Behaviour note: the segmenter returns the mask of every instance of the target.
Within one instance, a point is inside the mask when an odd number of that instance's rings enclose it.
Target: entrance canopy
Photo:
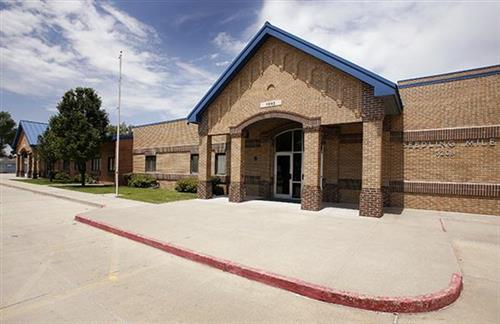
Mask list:
[[[374,96],[384,98],[386,110],[386,114],[397,114],[402,110],[402,105],[396,84],[380,76],[304,40],[274,26],[267,22],[260,30],[209,90],[206,94],[190,113],[187,118],[189,123],[199,123],[201,118],[201,114],[241,69],[245,64],[259,48],[269,37],[273,37],[310,55],[364,82],[374,88]]]
[[[19,123],[15,137],[11,146],[15,151],[17,146],[23,132],[28,142],[31,147],[38,145],[38,137],[44,133],[48,126],[48,124],[44,123],[31,121],[21,120]]]

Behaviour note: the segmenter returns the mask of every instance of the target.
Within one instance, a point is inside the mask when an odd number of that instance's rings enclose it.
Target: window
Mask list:
[[[70,166],[70,161],[68,160],[64,160],[63,163],[63,169],[65,172],[69,172]]]
[[[198,173],[199,155],[197,154],[191,154],[190,159],[190,172],[191,174],[195,174]]]
[[[148,172],[155,172],[156,170],[156,156],[146,156],[145,165],[145,171]]]
[[[226,154],[222,153],[219,153],[215,155],[215,174],[218,175],[225,175],[226,173]]]
[[[115,170],[115,158],[114,156],[112,157],[108,157],[108,172],[114,172]]]
[[[101,167],[101,159],[99,158],[93,158],[91,162],[91,171],[100,171]]]

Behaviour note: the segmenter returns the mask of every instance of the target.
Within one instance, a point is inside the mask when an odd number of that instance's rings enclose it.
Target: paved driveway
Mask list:
[[[301,238],[304,242],[317,242],[316,237],[336,232],[328,219],[333,217],[339,227],[346,222],[353,222],[352,229],[366,223],[366,240],[377,244],[376,228],[384,223],[411,227],[416,235],[424,235],[427,230],[437,237],[442,235],[459,259],[458,266],[465,276],[463,294],[455,304],[440,311],[424,314],[398,316],[354,309],[315,301],[191,262],[73,221],[74,214],[89,211],[93,216],[106,210],[93,210],[85,205],[0,186],[1,194],[1,252],[1,288],[0,319],[5,323],[33,321],[46,323],[63,322],[116,322],[120,321],[141,322],[275,322],[400,323],[495,323],[500,317],[500,270],[499,227],[497,219],[480,216],[465,218],[461,215],[409,212],[406,216],[388,215],[381,220],[355,220],[348,212],[334,216],[327,210],[318,214],[310,213],[268,227],[267,233],[281,229],[282,234],[276,241],[289,240],[291,222],[301,226],[311,221],[306,217],[315,217],[324,229]],[[234,223],[229,220],[211,229],[210,217],[189,208],[179,215],[178,232],[182,233],[186,221],[197,215],[198,226],[206,226],[211,237],[199,246],[215,247],[222,234],[234,230]],[[266,232],[258,234],[261,228],[248,226],[238,231],[246,234],[235,237],[247,238],[253,235],[262,238]],[[174,205],[164,205],[157,209],[171,225],[174,218],[168,211]],[[108,217],[128,217],[125,210],[106,209]],[[380,232],[401,241],[402,233]],[[184,242],[195,241],[196,236],[187,236],[175,238]],[[253,212],[254,221],[265,216],[258,209]],[[380,261],[390,265],[397,261],[393,256]],[[136,214],[147,220],[151,213],[143,212]],[[446,232],[442,232],[439,218],[443,218]],[[343,238],[348,239],[348,234],[337,237],[340,245]],[[206,202],[215,206],[223,201]],[[272,213],[278,220],[285,216]],[[353,252],[353,258],[364,261]],[[282,252],[287,253],[286,246],[281,246]],[[420,258],[424,263],[428,257],[424,255]],[[349,271],[337,270],[338,275]],[[218,227],[223,228],[220,233],[214,230]],[[410,249],[410,243],[402,248]]]
[[[106,208],[82,214],[95,220],[205,254],[263,270],[325,286],[356,293],[392,297],[421,295],[436,292],[447,287],[452,274],[460,271],[452,246],[438,218],[432,226],[411,226],[391,221],[372,218],[359,217],[357,210],[345,209],[326,209],[321,213],[300,210],[300,204],[264,201],[251,201],[238,204],[230,203],[224,197],[211,200],[192,200],[154,206],[145,206],[115,210]]]

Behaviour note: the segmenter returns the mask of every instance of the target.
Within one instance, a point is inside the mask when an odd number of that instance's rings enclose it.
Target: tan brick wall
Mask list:
[[[449,211],[468,213],[475,213],[500,216],[500,202],[498,199],[478,198],[462,196],[441,196],[426,194],[410,194],[392,193],[391,202],[392,200],[394,206],[404,206],[404,208],[426,209],[430,210]]]
[[[403,117],[404,130],[426,129],[467,126],[500,125],[499,105],[500,99],[500,74],[491,76],[415,87],[399,89],[404,106]]]
[[[119,178],[120,180],[120,184],[125,184],[123,174],[132,172],[133,168],[133,157],[132,153],[133,145],[133,139],[120,139],[120,155],[119,168],[120,174]],[[103,182],[114,182],[114,178],[115,176],[114,172],[109,172],[108,163],[109,157],[114,157],[116,152],[115,151],[115,141],[110,141],[103,143],[100,150],[101,166],[101,172],[100,170],[99,180]],[[70,164],[70,169],[74,171],[74,166]]]
[[[231,137],[231,155],[230,159],[231,167],[231,182],[237,182],[241,183],[244,182],[245,168],[245,139],[240,136],[236,137]]]
[[[363,152],[362,171],[362,188],[380,188],[382,185],[382,120],[377,121],[363,122],[363,143],[362,148]]]
[[[304,177],[303,181],[303,185],[316,186],[320,186],[320,163],[321,141],[321,132],[318,130],[306,130],[304,133],[304,142],[303,171]]]
[[[482,146],[484,145],[466,147],[466,141],[456,141],[456,147],[449,149],[431,149],[433,148],[404,149],[404,180],[416,180],[450,182],[468,182],[491,183],[500,183],[500,144]],[[454,156],[441,156],[441,152],[449,152]]]
[[[247,118],[263,111],[282,111],[291,112],[311,117],[321,117],[322,124],[329,124],[360,121],[362,94],[362,85],[360,81],[306,54],[275,39],[271,38],[265,42],[262,46],[208,108],[208,126],[210,134],[221,134],[229,132],[229,127],[237,125]],[[260,108],[261,101],[281,99],[283,105],[275,108]]]
[[[145,155],[141,155],[133,155],[133,172],[136,173],[141,173],[145,172]]]
[[[404,106],[403,115],[391,118],[391,132],[404,131],[413,135],[417,133],[427,135],[426,130],[435,130],[452,129],[448,132],[457,132],[456,128],[476,126],[500,125],[500,74],[489,76],[404,88],[400,90]],[[404,146],[401,138],[391,140],[391,157],[390,176],[391,180],[466,183],[483,183],[500,184],[500,138],[493,139],[494,145],[489,145],[490,139],[478,139],[483,145],[465,145],[466,140],[451,140],[452,147],[428,147],[442,140],[418,142],[406,142]],[[500,214],[500,200],[475,197],[465,197],[408,193],[391,193],[391,205],[404,207],[469,212],[489,214]],[[401,82],[400,85],[426,81],[442,80],[448,78],[500,70],[499,66],[490,68]],[[471,136],[477,133],[470,131]],[[442,139],[449,143],[448,139]]]
[[[361,179],[362,175],[362,143],[340,143],[339,146],[339,179]]]
[[[133,128],[134,138],[134,149],[148,149],[158,147],[180,146],[185,145],[198,145],[198,126],[195,124],[187,124],[187,120],[180,120],[176,121],[172,121],[151,125],[141,126]]]
[[[156,171],[160,173],[179,174],[190,174],[190,153],[167,153],[165,154],[156,154]]]

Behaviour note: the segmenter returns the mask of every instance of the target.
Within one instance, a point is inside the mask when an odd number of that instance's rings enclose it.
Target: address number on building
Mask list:
[[[273,101],[269,101],[261,102],[260,104],[260,108],[266,108],[280,106],[282,105],[282,101],[280,100],[271,100]]]

